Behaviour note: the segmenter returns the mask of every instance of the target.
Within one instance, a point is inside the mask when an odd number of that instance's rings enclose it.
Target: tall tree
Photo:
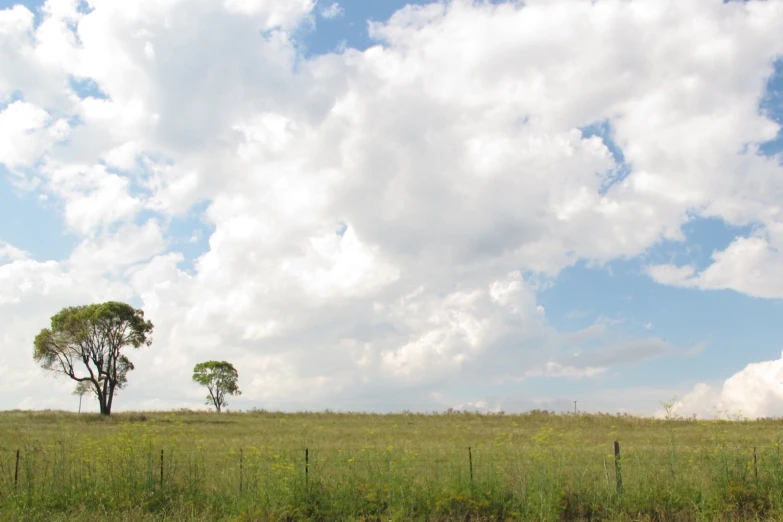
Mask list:
[[[240,395],[241,393],[237,385],[238,375],[237,371],[231,363],[224,361],[208,361],[197,364],[194,368],[193,373],[193,381],[203,386],[206,386],[209,392],[206,398],[206,404],[214,406],[219,414],[223,407],[228,405],[225,395]]]
[[[134,369],[134,365],[122,351],[127,347],[139,348],[143,345],[150,346],[153,323],[144,320],[144,312],[124,303],[111,301],[105,303],[65,308],[51,318],[51,328],[43,329],[36,337],[34,343],[34,360],[44,369],[67,376],[93,391],[99,402],[101,415],[110,415],[115,393],[127,385],[127,373]]]

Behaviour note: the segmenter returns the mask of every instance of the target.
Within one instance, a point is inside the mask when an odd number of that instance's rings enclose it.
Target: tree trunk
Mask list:
[[[99,393],[98,399],[99,399],[100,410],[100,414],[108,416],[111,414],[111,400],[108,394],[103,393]]]
[[[106,405],[107,415],[110,414],[112,408],[113,402],[113,397],[115,392],[115,388],[116,384],[112,381],[109,386],[109,390],[106,399]]]

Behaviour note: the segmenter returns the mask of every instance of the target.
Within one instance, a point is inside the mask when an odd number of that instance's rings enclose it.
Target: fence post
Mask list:
[[[753,460],[754,474],[756,485],[758,485],[758,476],[757,457],[757,453],[755,445],[753,448]]]
[[[19,468],[20,456],[20,450],[18,449],[17,448],[16,453],[15,469],[14,480],[14,487],[16,487],[18,483]]]
[[[305,474],[306,484],[308,483],[309,475],[309,448],[305,448]]]
[[[470,446],[468,448],[469,459],[469,463],[470,479],[471,487],[473,484],[473,469],[472,454],[472,450]]]
[[[161,449],[160,454],[160,484],[161,488],[163,486],[164,476],[164,451],[165,450]]]
[[[614,458],[615,466],[616,484],[616,488],[618,493],[622,492],[623,487],[620,463],[620,445],[618,441],[614,441]]]
[[[241,495],[243,488],[243,450],[244,449],[240,448],[239,463],[239,491]]]

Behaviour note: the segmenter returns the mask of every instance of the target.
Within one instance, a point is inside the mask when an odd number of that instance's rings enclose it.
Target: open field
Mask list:
[[[0,412],[0,520],[598,520],[783,520],[783,462],[780,452],[783,424],[777,420],[746,422],[677,420],[665,421],[606,415],[555,415],[538,412],[521,415],[281,413],[259,412],[221,414],[188,412],[125,413],[102,419],[99,415],[52,412]],[[620,442],[619,468],[622,485],[617,484],[613,441]]]

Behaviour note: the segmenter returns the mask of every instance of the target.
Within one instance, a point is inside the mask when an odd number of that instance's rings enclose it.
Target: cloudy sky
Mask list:
[[[534,408],[586,410],[651,414],[676,395],[680,414],[712,415],[717,410],[754,417],[783,414],[783,5],[783,1],[674,0],[380,1],[267,0],[0,0],[0,409],[77,408],[72,381],[45,373],[32,362],[33,338],[62,307],[113,299],[140,306],[155,325],[154,344],[131,355],[136,367],[114,409],[202,408],[205,394],[190,379],[195,362],[228,359],[238,368],[243,395],[230,402],[233,409],[428,411],[450,408],[516,411]]]

